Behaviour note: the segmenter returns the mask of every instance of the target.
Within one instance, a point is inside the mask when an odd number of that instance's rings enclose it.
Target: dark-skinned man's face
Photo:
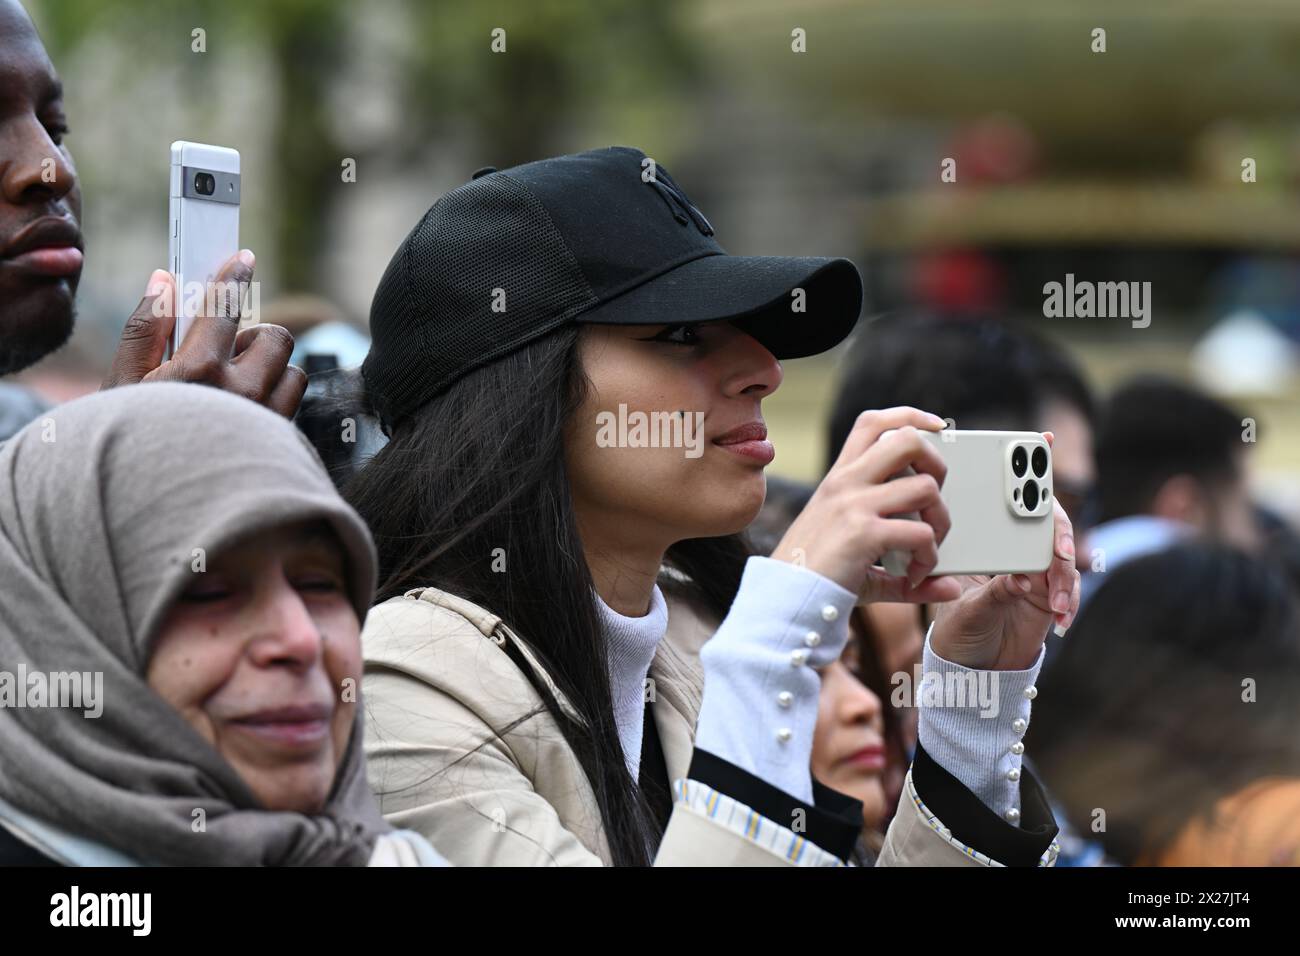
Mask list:
[[[60,347],[72,332],[74,297],[82,266],[81,197],[72,160],[62,142],[66,127],[60,83],[28,16],[16,0],[0,0],[0,375],[18,371]]]

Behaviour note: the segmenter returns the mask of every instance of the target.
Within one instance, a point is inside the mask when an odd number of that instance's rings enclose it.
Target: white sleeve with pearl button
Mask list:
[[[706,681],[694,745],[762,779],[806,804],[814,802],[810,762],[821,682],[816,670],[838,660],[848,637],[848,617],[857,596],[810,569],[763,557],[750,557],[746,565],[739,590],[727,617],[700,652]]]
[[[979,798],[982,803],[1012,824],[1020,824],[1020,781],[1024,748],[1022,740],[1030,718],[1031,702],[1038,693],[1034,685],[1044,660],[1043,650],[1029,670],[975,670],[946,660],[933,651],[928,631],[924,647],[921,686],[915,689],[919,713],[918,738],[921,746],[939,764]]]

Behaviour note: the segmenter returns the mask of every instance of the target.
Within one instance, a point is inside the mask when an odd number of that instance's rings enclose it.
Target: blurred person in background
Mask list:
[[[870,321],[858,334],[846,357],[828,428],[828,454],[833,461],[860,409],[902,404],[931,409],[963,430],[1014,430],[1052,432],[1053,492],[1077,528],[1086,524],[1094,479],[1093,430],[1096,413],[1092,390],[1079,367],[1062,348],[1028,330],[978,316],[894,314]],[[858,646],[873,649],[886,675],[909,674],[920,657],[931,615],[927,607],[879,602],[855,608],[850,621]],[[885,713],[907,753],[916,742],[916,708],[904,697],[897,708],[891,695]],[[1070,866],[1094,861],[1099,854],[1061,824],[1057,865]],[[765,532],[770,536],[780,512],[766,508]],[[1059,642],[1047,642],[1044,666],[1049,666]],[[778,488],[779,500],[796,500],[792,488]]]
[[[1028,431],[1035,424],[1036,396],[1028,375],[1012,359],[1018,352],[1014,336],[1005,325],[988,321],[950,319],[936,316],[901,313],[873,319],[857,333],[843,362],[840,383],[828,422],[827,462],[837,458],[858,414],[867,409],[906,405],[931,410],[942,418],[954,420],[958,429],[1004,428]],[[886,674],[909,673],[921,654],[928,622],[924,605],[879,603],[854,609],[854,630],[874,635]],[[910,706],[900,719],[908,749],[915,745],[916,712]]]
[[[1053,431],[1053,488],[1078,532],[1086,524],[1095,475],[1094,436],[1096,405],[1092,390],[1078,364],[1060,347],[1035,333],[988,319],[906,314],[894,314],[873,319],[856,334],[844,361],[828,424],[827,461],[833,461],[858,411],[901,404],[949,410],[938,414],[954,420],[958,429],[987,429]],[[765,508],[749,532],[756,547],[768,551],[811,495],[811,485],[772,476]]]
[[[331,367],[331,363],[317,364],[324,356],[308,356],[307,367],[316,367],[309,376],[309,383],[294,421],[315,447],[336,487],[342,488],[387,442],[377,417],[369,410],[358,406],[355,396],[364,389],[359,368]]]
[[[310,374],[332,368],[352,368],[360,365],[367,353],[370,342],[368,334],[346,318],[341,310],[332,302],[320,296],[302,293],[277,297],[263,308],[261,317],[263,322],[285,328],[293,336],[294,346],[291,362]]]
[[[1053,431],[1053,477],[1056,494],[1079,531],[1095,476],[1093,442],[1096,408],[1092,390],[1079,366],[1063,348],[1025,328],[988,318],[901,313],[876,318],[861,328],[844,360],[828,426],[827,461],[834,460],[858,410],[901,404],[937,409],[937,414],[953,420],[957,429]]]
[[[1018,327],[1014,333],[1022,342],[1022,361],[1036,395],[1036,423],[1032,430],[1053,432],[1054,439],[1052,449],[1053,494],[1069,515],[1078,536],[1082,537],[1093,517],[1096,475],[1095,434],[1098,402],[1082,369],[1066,350],[1052,341]]]
[[[1297,594],[1300,595],[1300,531],[1281,514],[1266,505],[1257,503],[1254,512],[1261,539],[1259,556],[1280,570],[1291,583]]]
[[[387,442],[376,418],[357,408],[353,398],[361,389],[359,367],[369,349],[370,337],[348,320],[335,304],[320,296],[301,294],[276,298],[263,308],[262,321],[286,328],[294,338],[294,349],[290,362],[306,371],[309,381],[294,421],[313,444],[336,486],[340,487]]]
[[[1080,615],[1053,668],[1043,674],[1028,742],[1038,768],[1075,829],[1100,842],[1110,858],[1126,865],[1187,866],[1300,866],[1300,612],[1290,586],[1271,564],[1216,543],[1190,542],[1135,558],[1111,573]]]
[[[1090,389],[1080,370],[1061,349],[1032,333],[986,318],[956,318],[943,315],[900,313],[872,319],[857,332],[845,358],[827,429],[827,461],[835,461],[857,415],[865,409],[905,405],[930,409],[965,430],[986,429],[1053,431],[1053,481],[1062,481],[1077,494],[1057,495],[1073,522],[1081,519],[1093,476],[1092,447],[1093,402]],[[885,674],[909,673],[921,654],[928,619],[923,606],[880,602],[854,609],[854,632],[871,636]],[[753,531],[756,545],[775,542],[807,495],[795,482],[776,481]],[[900,716],[901,734],[909,751],[915,740],[915,713],[910,708]],[[1059,422],[1065,438],[1054,433]]]
[[[386,826],[366,782],[362,733],[360,630],[374,589],[374,553],[368,530],[332,487],[307,443],[284,419],[243,399],[211,389],[173,383],[100,392],[62,405],[17,434],[0,452],[0,471],[11,478],[0,491],[0,577],[7,585],[0,609],[0,662],[26,669],[24,707],[0,690],[0,863],[77,865],[436,865],[443,862],[421,837]],[[85,676],[81,699],[30,701],[34,677],[46,677],[52,695],[55,675]]]
[[[886,706],[891,686],[877,654],[873,636],[853,633],[840,659],[823,670],[811,764],[814,777],[833,789],[858,799],[863,805],[863,831],[852,860],[859,866],[871,866],[883,844],[884,834],[903,787],[909,756],[900,732],[898,709]]]
[[[811,768],[815,780],[862,803],[862,832],[850,860],[856,866],[873,866],[900,797],[915,744],[915,714],[910,707],[889,705],[893,689],[888,675],[897,672],[883,664],[880,641],[861,605],[851,611],[849,639],[839,660],[822,669],[817,718],[814,729]],[[690,591],[679,576],[669,573],[661,581],[670,612],[670,632],[679,649],[694,659],[712,634],[707,625],[717,616]]]
[[[31,366],[66,343],[74,326],[75,297],[83,266],[82,197],[71,155],[64,140],[69,131],[60,82],[30,19],[17,0],[0,0],[0,195],[0,377]],[[267,324],[238,332],[240,302],[224,297],[213,313],[198,316],[176,356],[163,360],[173,325],[174,279],[158,269],[148,279],[146,295],[128,319],[104,387],[143,381],[197,381],[244,395],[288,416],[294,414],[307,383],[303,371],[288,365],[293,340],[285,330]],[[0,440],[48,406],[28,390],[0,384]],[[214,281],[244,290],[253,277],[253,254],[245,250],[226,263]]]
[[[843,362],[840,379],[827,428],[827,460],[834,460],[861,409],[889,406],[896,399],[907,405],[916,400],[964,430],[999,428],[1029,430],[1036,424],[1038,404],[1035,383],[1024,360],[1024,340],[1013,328],[993,320],[955,319],[937,315],[897,313],[870,320],[856,335]]]
[[[1114,570],[1135,557],[1171,546],[1186,537],[1199,536],[1253,551],[1262,545],[1261,531],[1248,493],[1248,453],[1252,443],[1245,441],[1243,415],[1198,390],[1171,380],[1152,377],[1133,381],[1112,393],[1101,413],[1097,437],[1097,523],[1087,531],[1082,549],[1083,601],[1087,602]]]

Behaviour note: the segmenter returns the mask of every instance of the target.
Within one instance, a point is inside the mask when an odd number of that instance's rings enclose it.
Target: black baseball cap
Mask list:
[[[779,358],[797,358],[825,351],[844,339],[856,323],[862,303],[862,282],[856,267],[846,258],[731,256],[716,241],[711,224],[664,170],[635,148],[612,147],[537,161],[498,171],[488,167],[435,202],[403,242],[386,269],[373,300],[370,315],[371,347],[361,372],[380,420],[389,428],[464,375],[570,323],[611,324],[687,324],[731,320]],[[803,289],[802,311],[794,311],[794,289]]]

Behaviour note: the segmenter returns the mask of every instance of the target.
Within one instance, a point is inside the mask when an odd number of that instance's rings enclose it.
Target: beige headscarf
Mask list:
[[[324,520],[347,549],[350,599],[363,620],[374,590],[374,548],[363,522],[338,496],[309,444],[288,421],[246,400],[200,385],[150,384],[111,390],[66,404],[28,426],[0,450],[0,671],[103,673],[103,714],[89,718],[82,709],[0,706],[0,796],[19,810],[148,863],[202,865],[365,864],[386,826],[367,785],[361,746],[362,708],[328,802],[318,816],[266,811],[233,769],[174,709],[148,687],[143,676],[163,616],[191,578],[196,548],[210,557],[253,533],[292,521]]]

